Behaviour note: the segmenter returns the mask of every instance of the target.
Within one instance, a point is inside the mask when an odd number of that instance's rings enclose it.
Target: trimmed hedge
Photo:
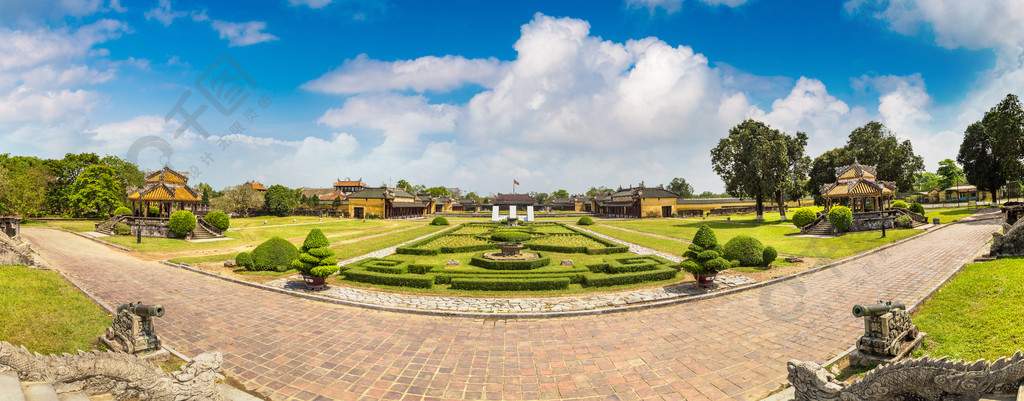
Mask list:
[[[431,222],[430,225],[439,226],[446,226],[450,224],[446,218],[438,216],[439,217],[435,217]]]
[[[802,228],[813,222],[817,217],[813,210],[809,208],[799,208],[794,212],[792,220],[793,224],[798,228]]]
[[[587,216],[583,216],[577,221],[577,225],[585,226],[594,225],[595,223],[593,219]]]
[[[733,261],[738,260],[741,266],[760,266],[763,260],[764,246],[760,241],[755,238],[745,235],[738,235],[727,242],[723,248],[723,257],[727,260]],[[701,253],[697,259],[706,259]]]
[[[451,280],[451,289],[463,290],[492,291],[554,290],[567,288],[571,280],[566,277],[559,277],[557,278],[517,279],[496,279],[474,278],[455,278]]]
[[[115,235],[131,235],[131,227],[126,224],[127,223],[119,222],[113,226],[113,231]]]
[[[902,215],[894,219],[894,223],[896,227],[905,228],[912,228],[912,219],[906,215]]]
[[[253,263],[251,256],[248,252],[241,252],[236,256],[235,261],[236,265],[240,267],[245,268],[250,271]]]
[[[133,214],[132,210],[129,208],[125,206],[120,206],[114,210],[113,215],[117,216],[120,215],[129,215]]]
[[[172,232],[181,237],[185,237],[190,232],[196,228],[197,222],[196,218],[190,211],[184,210],[179,210],[172,214],[169,220],[169,227]]]
[[[519,231],[499,231],[491,234],[490,237],[491,240],[499,242],[519,242],[528,241],[534,237],[530,233]]]
[[[408,269],[409,273],[418,274],[425,274],[435,269],[439,269],[444,267],[439,265],[419,264],[409,264]]]
[[[893,208],[901,208],[905,209],[908,208],[908,204],[905,202],[901,200],[896,200],[898,201],[893,202],[891,206]]]
[[[273,237],[256,247],[250,254],[253,263],[251,267],[246,270],[261,271],[285,271],[292,267],[292,261],[298,259],[300,252],[294,245],[280,237]]]
[[[909,210],[915,213],[922,215],[924,215],[925,211],[923,206],[919,203],[915,202],[908,207]]]
[[[493,260],[482,258],[483,252],[472,257],[469,264],[475,266],[491,270],[528,270],[550,265],[550,258],[538,252],[539,259],[521,261],[515,260]]]
[[[206,221],[222,232],[228,229],[230,225],[230,218],[224,212],[220,211],[215,211],[206,215],[204,218]]]
[[[828,219],[831,225],[836,228],[840,232],[846,232],[852,223],[852,212],[848,207],[842,206],[835,206],[828,212]]]
[[[649,281],[657,281],[671,279],[676,276],[677,270],[671,267],[665,266],[654,270],[610,275],[599,275],[592,273],[585,274],[584,282],[584,286],[593,287],[598,287],[620,285],[637,283]]]
[[[765,246],[763,253],[763,259],[761,265],[766,267],[772,265],[770,264],[774,262],[778,255],[777,251],[771,246]]]
[[[432,288],[434,284],[434,277],[427,275],[413,275],[409,274],[403,275],[396,275],[356,269],[352,269],[344,272],[345,280],[373,284],[406,287],[419,288]]]

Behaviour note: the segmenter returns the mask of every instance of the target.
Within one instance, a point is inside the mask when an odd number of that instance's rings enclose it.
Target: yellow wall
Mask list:
[[[677,198],[642,198],[640,206],[640,218],[647,217],[648,213],[655,212],[660,218],[662,215],[662,206],[668,206],[672,207],[674,213]]]
[[[385,213],[385,201],[382,199],[367,199],[358,198],[354,199],[349,199],[348,212],[349,210],[349,216],[354,216],[355,207],[364,207],[364,218],[370,215],[375,215],[381,218],[386,218]]]

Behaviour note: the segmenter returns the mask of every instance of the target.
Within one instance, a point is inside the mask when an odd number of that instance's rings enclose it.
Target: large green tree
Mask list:
[[[559,189],[559,190],[554,191],[551,193],[551,197],[554,198],[569,198],[570,196],[569,192],[567,190],[563,189]]]
[[[1014,94],[1008,94],[1003,100],[983,116],[982,123],[990,140],[994,156],[1000,163],[1002,172],[1009,179],[1019,179],[1024,178],[1024,113],[1020,100]]]
[[[668,183],[667,188],[671,191],[677,194],[682,198],[692,198],[694,195],[694,188],[683,178],[678,177],[674,178]]]
[[[446,195],[451,195],[448,189],[442,186],[438,186],[425,189],[425,192],[429,193],[433,197],[438,197]]]
[[[923,158],[915,154],[911,143],[908,139],[900,142],[896,135],[881,123],[873,121],[851,131],[845,148],[859,164],[876,166],[876,176],[879,180],[894,181],[899,192],[908,192],[912,190],[916,175],[925,169]]]
[[[114,171],[121,190],[121,202],[126,203],[127,189],[142,186],[145,182],[145,174],[134,164],[115,156],[108,155],[99,160],[99,164],[105,165],[109,167]]]
[[[957,156],[957,160],[963,167],[963,171],[968,181],[983,191],[989,191],[994,202],[998,202],[998,190],[1008,182],[1001,162],[993,148],[991,139],[987,132],[983,123],[977,122],[967,127],[964,138]]]
[[[956,165],[956,162],[951,159],[946,159],[939,162],[939,167],[937,170],[937,175],[941,177],[940,185],[944,188],[948,188],[964,180],[964,172],[960,167]]]
[[[5,155],[0,155],[0,212],[17,214],[24,218],[31,216],[43,214],[46,202],[46,190],[48,185],[53,179],[51,172],[40,159],[33,157],[9,157]]]
[[[281,185],[271,185],[264,194],[265,206],[267,212],[275,216],[284,217],[290,215],[295,203],[294,192],[290,189]]]
[[[612,190],[603,186],[600,186],[596,187],[591,187],[586,193],[587,196],[595,196],[601,194],[608,193],[612,192]]]
[[[79,175],[85,168],[100,163],[100,157],[93,153],[85,153],[77,154],[67,153],[63,159],[47,159],[46,163],[54,178],[49,184],[47,192],[47,205],[53,213],[66,214],[71,213],[74,207],[71,197],[75,190],[75,184]]]
[[[404,179],[400,179],[395,186],[399,189],[401,189],[409,192],[413,192],[414,188],[408,181]]]
[[[96,164],[83,169],[76,179],[73,192],[70,198],[71,203],[76,210],[86,210],[92,215],[105,217],[115,208],[121,205],[124,190],[115,170],[107,165]]]
[[[713,169],[724,181],[727,193],[733,196],[753,198],[756,204],[757,221],[763,221],[763,202],[765,197],[772,196],[780,187],[788,172],[787,136],[761,122],[749,119],[730,129],[729,136],[720,140],[718,145],[711,152]]]
[[[942,178],[936,174],[931,172],[923,172],[915,178],[914,190],[920,192],[929,192],[934,189],[941,188],[942,182]]]
[[[214,209],[233,213],[247,217],[253,212],[263,207],[265,203],[265,198],[260,192],[254,189],[249,185],[240,185],[223,190],[222,196],[212,199],[211,202]]]
[[[854,161],[853,155],[844,148],[838,148],[827,151],[813,160],[809,173],[809,177],[805,186],[807,191],[813,196],[816,204],[820,205],[824,204],[824,200],[820,191],[822,185],[835,182],[836,180],[836,168],[848,165]]]
[[[785,177],[781,180],[780,186],[776,191],[776,202],[779,207],[781,220],[786,221],[783,195],[790,200],[797,200],[803,197],[806,192],[804,184],[810,169],[811,159],[805,155],[805,150],[808,138],[806,134],[802,132],[798,132],[793,136],[785,136],[787,143],[787,161],[788,165],[785,173]]]

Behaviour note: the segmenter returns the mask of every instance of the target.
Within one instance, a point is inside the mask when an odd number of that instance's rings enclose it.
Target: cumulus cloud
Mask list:
[[[182,11],[173,11],[171,7],[170,0],[159,0],[158,6],[145,12],[144,15],[147,20],[155,19],[165,26],[165,27],[171,25],[175,19],[188,15],[188,12]]]
[[[670,15],[681,10],[684,0],[626,0],[626,6],[629,8],[644,8],[649,10],[652,15],[660,8]],[[737,7],[746,3],[749,0],[700,0],[702,3],[713,6],[724,5],[730,7]]]
[[[266,27],[266,22],[260,21],[253,21],[241,23],[213,20],[211,25],[219,34],[221,39],[229,39],[229,47],[247,46],[260,43],[278,40],[279,38],[263,31]]]
[[[319,9],[324,7],[332,2],[332,0],[288,0],[290,6],[301,6],[299,5],[307,6],[313,9]]]
[[[405,96],[391,94],[387,95],[359,95],[347,99],[343,107],[328,109],[317,122],[334,128],[349,127],[362,127],[380,131],[387,137],[397,136],[405,140],[415,139],[419,134],[425,134],[452,131],[459,112],[455,106],[444,104],[428,104],[426,98],[419,96]]]
[[[312,91],[335,94],[345,94],[392,90],[412,90],[423,92],[427,90],[446,91],[470,84],[478,84],[489,88],[499,78],[504,66],[496,58],[481,59],[467,59],[463,57],[450,55],[441,57],[427,56],[411,60],[403,60],[388,62],[371,59],[364,53],[354,59],[345,61],[341,66],[314,80],[305,83],[301,88]]]
[[[1019,47],[1024,36],[1024,9],[1018,0],[994,0],[982,2],[969,2],[954,0],[849,0],[843,5],[849,13],[869,13],[875,18],[885,21],[893,31],[908,35],[917,34],[926,24],[934,34],[936,44],[951,49],[961,47],[971,49],[979,49],[1009,46]]]

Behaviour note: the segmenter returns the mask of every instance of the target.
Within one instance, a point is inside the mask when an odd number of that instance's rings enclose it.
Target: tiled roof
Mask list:
[[[153,201],[195,202],[201,201],[198,191],[186,186],[174,186],[163,184],[148,184],[145,186],[136,189],[126,198],[130,200]]]
[[[317,196],[317,197],[331,193],[335,193],[335,188],[301,188],[301,193],[308,197]]]
[[[621,190],[611,195],[612,198],[629,196],[635,198],[678,198],[678,195],[673,192],[657,187],[637,187]]]
[[[397,197],[411,198],[415,199],[415,196],[403,190],[394,188],[385,188],[367,188],[353,193],[347,196],[350,199],[394,199]]]
[[[365,184],[360,180],[353,181],[351,180],[347,180],[343,181],[339,179],[338,179],[334,185],[336,187],[351,187],[356,186],[361,187],[365,187]]]
[[[319,195],[318,197],[320,201],[333,201],[336,199],[340,199],[344,200],[345,198],[344,196],[338,193],[327,193],[329,194]]]
[[[862,165],[855,162],[853,164],[836,168],[836,176],[839,181],[859,178],[876,179],[876,170],[875,166]]]
[[[502,194],[498,193],[493,199],[493,204],[498,205],[532,205],[536,202],[532,197],[527,194]]]
[[[823,185],[821,189],[822,197],[828,198],[861,197],[888,196],[894,194],[895,182],[878,181],[871,179],[858,178],[835,183]]]
[[[151,172],[146,175],[146,183],[163,183],[184,185],[187,184],[188,178],[187,172],[185,173],[178,172],[165,166],[165,167],[159,170]]]
[[[253,189],[260,191],[264,191],[268,189],[260,183],[254,181],[250,181],[246,183],[246,185],[250,185]]]

